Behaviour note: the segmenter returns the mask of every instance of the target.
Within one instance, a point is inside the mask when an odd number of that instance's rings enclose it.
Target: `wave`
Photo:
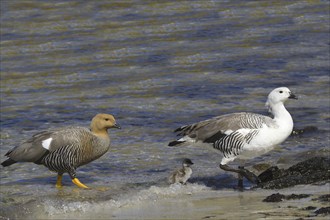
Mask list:
[[[125,192],[116,199],[110,199],[106,201],[99,202],[81,201],[70,202],[66,201],[57,200],[49,199],[44,200],[43,205],[43,213],[38,213],[45,216],[40,217],[61,219],[62,218],[77,218],[79,215],[79,218],[86,218],[95,217],[95,212],[102,216],[113,213],[122,209],[128,209],[145,203],[156,202],[163,200],[168,200],[182,196],[195,194],[200,192],[212,190],[212,189],[203,185],[198,184],[194,183],[195,184],[180,185],[182,184],[174,184],[167,186],[152,186],[147,189],[140,190],[136,192]]]

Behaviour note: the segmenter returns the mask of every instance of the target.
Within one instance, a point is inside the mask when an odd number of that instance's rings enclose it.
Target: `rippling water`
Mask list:
[[[73,124],[88,126],[92,117],[99,112],[113,114],[123,129],[109,131],[112,138],[112,150],[100,159],[79,169],[78,175],[82,182],[98,190],[87,191],[76,190],[67,175],[64,180],[65,189],[61,191],[54,189],[55,175],[42,166],[24,163],[1,169],[1,209],[5,217],[33,216],[34,218],[55,216],[59,213],[94,209],[83,202],[113,201],[114,205],[132,196],[137,202],[141,200],[138,195],[146,189],[150,196],[157,194],[152,187],[164,187],[159,189],[172,195],[185,193],[184,189],[168,190],[165,180],[171,170],[180,165],[181,158],[188,157],[194,161],[193,185],[190,189],[194,192],[230,189],[235,183],[235,178],[222,172],[218,167],[221,157],[210,149],[189,146],[182,148],[168,148],[167,143],[176,137],[172,132],[176,127],[226,113],[238,111],[249,111],[267,114],[264,103],[269,92],[278,86],[286,86],[299,96],[299,100],[287,102],[287,107],[294,119],[296,127],[316,126],[321,132],[300,138],[290,138],[279,148],[263,157],[252,160],[250,165],[256,162],[275,162],[285,155],[293,155],[310,150],[319,151],[329,147],[330,113],[329,92],[329,1],[242,1],[145,1],[36,1],[1,1],[1,139],[0,160],[4,160],[7,151],[40,130]],[[282,163],[291,164],[299,161],[291,158]],[[35,207],[40,207],[36,215]],[[102,209],[104,215],[108,212]]]

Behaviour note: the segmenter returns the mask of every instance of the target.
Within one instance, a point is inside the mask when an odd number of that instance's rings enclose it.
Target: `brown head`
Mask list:
[[[112,128],[116,128],[120,129],[120,126],[117,124],[116,123],[115,119],[112,115],[108,114],[97,114],[97,115],[93,117],[90,127],[91,127],[91,131],[95,134],[99,136],[108,136],[107,129]]]

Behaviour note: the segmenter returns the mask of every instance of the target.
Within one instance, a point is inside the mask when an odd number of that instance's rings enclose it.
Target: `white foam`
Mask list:
[[[136,193],[124,195],[124,196],[117,200],[113,200],[106,202],[109,205],[113,205],[116,207],[132,206],[145,201],[155,201],[169,198],[178,197],[185,195],[189,195],[203,191],[208,189],[210,190],[211,189],[203,185],[193,184],[181,185],[183,184],[173,184],[165,187],[151,186],[150,188],[143,190],[139,191]]]
[[[38,219],[147,219],[156,219],[160,216],[166,217],[173,216],[173,219],[178,219],[192,217],[196,214],[197,216],[196,205],[199,207],[195,201],[205,198],[216,198],[226,206],[229,210],[232,209],[233,205],[238,203],[244,206],[251,206],[251,198],[260,205],[270,208],[264,203],[260,202],[265,195],[269,195],[273,191],[266,190],[250,191],[239,193],[233,190],[213,190],[203,185],[193,184],[182,185],[180,184],[173,184],[165,187],[154,186],[138,191],[131,191],[122,195],[117,199],[111,199],[101,202],[93,202],[87,201],[75,202],[63,201],[63,197],[56,200],[48,200],[43,203],[44,211],[44,215],[37,215]],[[329,184],[322,186],[303,186],[294,188],[294,192],[298,194],[306,191],[318,194],[321,192],[328,192]],[[281,193],[292,193],[292,188],[278,191]],[[259,208],[251,213],[264,213],[264,208]],[[294,201],[293,205],[296,205],[311,199],[309,198],[305,200]],[[215,210],[219,207],[215,204],[210,208]],[[293,203],[289,200],[289,204]],[[42,209],[38,208],[39,212]]]
[[[44,202],[44,207],[46,214],[48,214],[50,216],[56,215],[73,212],[77,212],[77,211],[81,212],[85,212],[93,207],[92,204],[93,203],[85,202],[72,202],[68,204],[61,204],[60,202],[56,202],[53,200],[48,200]]]
[[[92,203],[94,202],[64,202],[60,200],[56,201],[52,200],[48,200],[44,202],[44,212],[49,216],[53,218],[58,218],[60,219],[65,216],[68,217],[72,216],[75,217],[80,214],[86,217],[87,213],[94,213],[98,210],[102,211],[103,210],[110,210],[114,211],[124,207],[128,207],[153,201],[159,201],[165,199],[169,199],[175,197],[181,197],[184,195],[189,195],[201,192],[205,190],[209,190],[211,189],[203,185],[193,184],[182,185],[180,184],[173,184],[165,187],[151,186],[150,188],[138,191],[139,192],[130,192],[124,195],[117,199],[112,199],[102,202]]]

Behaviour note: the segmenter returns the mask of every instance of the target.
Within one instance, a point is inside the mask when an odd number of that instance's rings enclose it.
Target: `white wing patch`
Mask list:
[[[189,137],[189,136],[185,136],[181,138],[177,141],[182,141],[190,143],[194,143],[197,141],[194,139]]]
[[[42,141],[42,146],[47,150],[49,150],[51,143],[53,139],[51,138],[49,138]]]
[[[230,130],[225,130],[223,133],[227,135],[229,135],[234,131],[232,130],[228,129]]]

